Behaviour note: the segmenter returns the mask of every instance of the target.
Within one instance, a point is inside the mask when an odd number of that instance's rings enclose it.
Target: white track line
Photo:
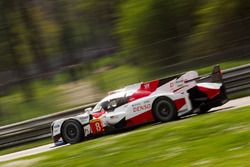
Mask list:
[[[51,144],[49,144],[33,148],[21,151],[20,151],[13,153],[8,154],[1,156],[0,157],[0,162],[6,161],[14,159],[19,158],[26,156],[32,155],[48,151],[56,149],[62,147],[67,146],[65,145],[55,147],[53,143]]]

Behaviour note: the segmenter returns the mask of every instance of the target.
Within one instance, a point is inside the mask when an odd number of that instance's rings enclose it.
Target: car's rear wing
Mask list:
[[[220,65],[215,65],[213,69],[213,71],[211,75],[211,78],[212,82],[218,83],[216,82],[220,83],[223,83],[222,72],[220,68]]]
[[[124,88],[109,92],[108,95],[117,94],[115,93],[131,90],[135,90],[140,89],[147,90],[152,92],[156,90],[158,88],[164,85],[164,89],[162,90],[170,92],[184,91],[194,86],[198,82],[208,82],[219,83],[223,83],[222,74],[221,70],[219,65],[215,65],[211,74],[203,76],[199,76],[197,72],[195,71],[189,71],[185,73],[175,75],[168,77],[162,78],[155,80],[129,85],[125,87]]]
[[[222,83],[223,85],[223,76],[222,71],[220,67],[220,65],[215,65],[213,68],[213,70],[211,74],[207,75],[204,76],[199,78],[198,81],[199,82],[207,82],[205,81],[209,82],[218,83]]]

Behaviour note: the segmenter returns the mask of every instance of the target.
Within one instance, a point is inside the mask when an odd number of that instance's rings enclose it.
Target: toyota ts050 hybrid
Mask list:
[[[151,122],[166,122],[177,119],[177,118],[185,115],[194,113],[198,114],[203,113],[214,107],[219,106],[227,102],[228,100],[225,93],[220,66],[215,66],[211,75],[209,75],[210,81],[203,81],[196,71],[190,71],[182,75],[130,85],[118,90],[111,92],[92,109],[88,108],[81,114],[73,117],[56,120],[51,124],[52,136],[53,140],[56,145],[64,143],[76,143],[91,137],[109,133],[113,131]]]

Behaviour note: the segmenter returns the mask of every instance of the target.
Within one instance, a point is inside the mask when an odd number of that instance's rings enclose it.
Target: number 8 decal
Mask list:
[[[100,120],[91,120],[90,122],[90,126],[93,134],[100,133],[104,131],[102,123]]]
[[[102,130],[100,123],[101,122],[95,122],[96,131],[99,132],[103,131]]]

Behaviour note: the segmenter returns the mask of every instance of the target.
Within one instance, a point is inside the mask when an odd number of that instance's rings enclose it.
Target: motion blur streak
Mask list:
[[[142,1],[126,0],[74,0],[70,1],[64,0],[44,1],[34,0],[1,0],[0,5],[0,111],[0,126],[48,114],[99,100],[103,97],[105,92],[137,82],[158,78],[164,76],[209,66],[215,64],[222,63],[222,69],[249,63],[250,59],[249,53],[250,49],[250,4],[247,0],[226,2],[222,0],[213,0],[207,1],[191,0],[187,1],[181,0],[146,0]],[[208,69],[201,72],[211,71]]]

